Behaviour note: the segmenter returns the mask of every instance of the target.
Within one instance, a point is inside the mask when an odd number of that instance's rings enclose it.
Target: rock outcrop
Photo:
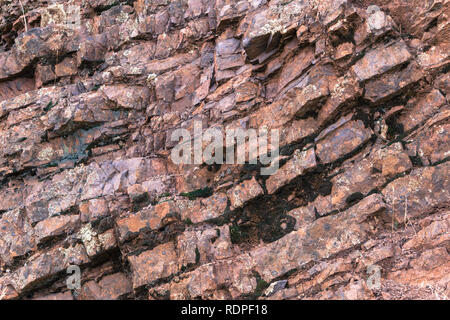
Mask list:
[[[0,299],[447,299],[450,295],[450,139],[449,76],[450,54],[449,0],[338,0],[155,0],[0,1]],[[221,141],[224,130],[262,129],[279,132],[279,155],[274,159],[274,140],[253,159],[247,145],[244,163],[212,163],[194,154],[194,163],[176,163],[172,150],[179,144],[170,137],[179,128],[198,136],[197,124]],[[70,288],[67,284],[69,266],[81,267],[80,287]],[[224,151],[240,147],[238,140],[226,141]],[[270,176],[260,173],[276,163],[280,167]]]

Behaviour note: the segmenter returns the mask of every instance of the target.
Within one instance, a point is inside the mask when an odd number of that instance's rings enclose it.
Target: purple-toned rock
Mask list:
[[[316,147],[316,155],[320,161],[320,162],[325,164],[333,162],[347,155],[354,151],[369,140],[372,136],[373,132],[370,128],[366,128],[364,124],[360,119],[355,121],[351,120],[345,122],[323,136],[318,141]],[[333,148],[333,146],[339,146],[339,148]]]

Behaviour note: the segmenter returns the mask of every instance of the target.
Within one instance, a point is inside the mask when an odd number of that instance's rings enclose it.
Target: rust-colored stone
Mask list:
[[[294,154],[293,158],[290,160],[283,166],[274,174],[269,177],[266,182],[266,186],[268,194],[272,194],[278,190],[282,186],[286,185],[294,179],[304,174],[308,169],[312,169],[317,165],[316,160],[315,153],[313,148],[303,151],[297,150]]]
[[[159,279],[168,277],[179,271],[176,261],[177,257],[173,242],[168,243],[164,244],[157,247],[152,250],[146,251],[137,256],[132,256],[128,257],[133,273],[133,287],[137,288],[150,283]]]
[[[251,180],[247,180],[235,187],[231,189],[227,192],[228,198],[230,199],[231,205],[230,209],[233,210],[242,206],[248,201],[256,198],[264,193],[263,189],[255,179],[254,176]]]
[[[450,2],[409,0],[382,1],[316,0],[228,0],[138,1],[94,0],[51,3],[25,0],[1,2],[0,23],[0,299],[244,299],[448,299],[450,292],[448,257],[449,199],[448,171],[449,149],[449,67]],[[278,130],[280,151],[274,135],[266,147],[245,145],[245,163],[174,163],[172,134],[183,128],[187,143],[198,137],[197,122],[223,132],[224,152],[243,147],[225,139],[230,129],[254,129],[258,132]],[[72,290],[66,287],[68,266],[81,267],[81,288]],[[381,267],[380,287],[374,288],[369,281],[376,265]],[[269,164],[262,160],[272,155],[270,168],[279,168],[266,177]],[[209,141],[199,143],[205,150]]]
[[[364,123],[360,120],[355,121],[349,121],[339,126],[319,140],[316,147],[316,154],[322,163],[330,163],[339,159],[355,150],[370,139],[372,135],[372,130],[369,128],[365,128]],[[332,147],[339,144],[339,148],[334,148]]]

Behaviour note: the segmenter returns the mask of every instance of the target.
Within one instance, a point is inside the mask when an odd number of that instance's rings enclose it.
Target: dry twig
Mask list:
[[[21,6],[22,14],[24,15],[22,15],[24,22],[25,29],[26,33],[28,31],[27,22],[25,15],[25,13],[23,5],[21,0],[19,0],[20,6]]]
[[[415,234],[417,234],[416,230],[415,230],[414,226],[409,218],[408,213],[408,198],[406,194],[405,205],[404,218],[405,230],[408,225],[408,223],[412,227]]]

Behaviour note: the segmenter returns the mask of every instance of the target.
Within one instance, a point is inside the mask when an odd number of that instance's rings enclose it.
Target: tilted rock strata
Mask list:
[[[51,5],[39,0],[22,0],[25,13],[15,1],[1,1],[0,23],[0,299],[364,299],[446,299],[450,296],[449,261],[449,75],[449,1],[254,0],[60,1]],[[173,130],[183,128],[194,136],[197,123],[205,129],[278,129],[280,140],[279,170],[269,177],[261,175],[261,164],[174,164],[171,153],[177,143],[170,139]],[[66,284],[68,266],[81,266],[81,288],[70,290]],[[80,9],[79,24],[69,26],[65,21],[73,7]],[[368,279],[374,267],[382,269],[379,286],[373,287]],[[260,157],[275,147],[269,143],[268,150],[257,150]],[[226,149],[233,149],[236,143],[227,141]]]

